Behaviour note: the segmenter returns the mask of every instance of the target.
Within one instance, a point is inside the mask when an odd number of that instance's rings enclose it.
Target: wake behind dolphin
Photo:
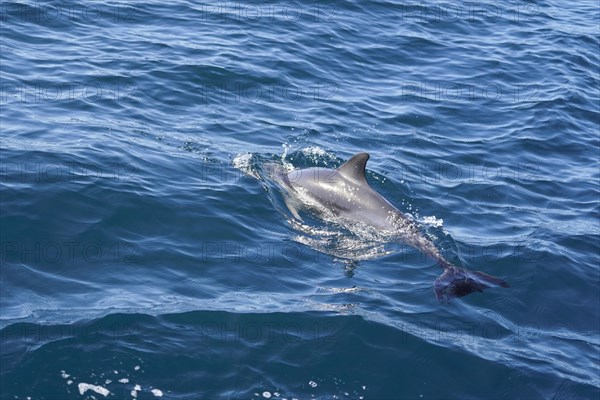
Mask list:
[[[476,291],[481,292],[485,289],[495,286],[509,287],[508,283],[499,278],[491,276],[479,271],[472,271],[458,267],[445,260],[433,243],[421,233],[413,219],[399,210],[368,185],[365,173],[366,164],[370,156],[366,153],[358,153],[337,169],[309,168],[288,172],[281,169],[273,171],[278,182],[285,190],[285,203],[294,217],[301,221],[298,209],[307,208],[314,210],[317,214],[332,213],[343,223],[349,224],[360,223],[379,231],[390,232],[396,238],[414,247],[433,258],[443,270],[442,275],[435,280],[434,291],[438,300],[446,302],[455,297],[461,297]]]

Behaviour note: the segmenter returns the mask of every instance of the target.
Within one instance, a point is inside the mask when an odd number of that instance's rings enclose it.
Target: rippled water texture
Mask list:
[[[262,398],[301,399],[598,398],[600,389],[599,161],[599,7],[597,1],[539,1],[435,3],[370,1],[296,2],[59,2],[3,1],[1,5],[0,318],[0,399]],[[434,298],[433,282],[441,271],[435,262],[402,243],[389,241],[377,232],[354,230],[309,214],[294,222],[279,186],[268,175],[269,166],[336,168],[358,151],[371,154],[366,177],[373,188],[414,219],[451,263],[505,279],[512,287],[491,289],[443,304]]]

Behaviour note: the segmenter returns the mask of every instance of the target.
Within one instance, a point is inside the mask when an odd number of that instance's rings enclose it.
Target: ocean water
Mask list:
[[[430,2],[337,0],[324,2],[211,2],[1,1],[0,308],[0,399],[480,399],[597,399],[600,394],[599,57],[600,13],[597,1]],[[281,191],[266,173],[268,165],[335,168],[357,152],[369,152],[367,181],[391,202],[414,218],[450,262],[506,279],[511,284],[440,304],[432,290],[440,268],[409,246],[355,236],[308,214],[301,224],[286,210]]]

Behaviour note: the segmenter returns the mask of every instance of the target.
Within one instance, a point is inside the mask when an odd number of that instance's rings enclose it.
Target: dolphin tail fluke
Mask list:
[[[505,281],[501,279],[484,273],[480,271],[472,271],[454,267],[450,268],[446,268],[443,274],[435,280],[434,287],[435,294],[438,300],[442,302],[448,302],[453,298],[458,297],[462,297],[474,292],[481,292],[485,289],[492,287],[499,286],[507,288],[510,285]]]

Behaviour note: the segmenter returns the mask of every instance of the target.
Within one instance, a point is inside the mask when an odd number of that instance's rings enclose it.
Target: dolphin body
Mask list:
[[[445,260],[433,243],[422,234],[413,219],[402,212],[371,188],[366,179],[365,170],[370,155],[366,153],[358,153],[337,169],[311,168],[298,170],[287,173],[281,171],[278,175],[280,182],[292,197],[286,197],[285,203],[295,217],[301,220],[297,210],[298,206],[311,206],[327,210],[343,221],[350,223],[362,223],[380,231],[391,232],[394,236],[433,258],[443,270],[443,274],[434,281],[434,292],[439,301],[446,302],[455,297],[462,297],[476,291],[481,292],[487,288],[495,286],[509,287],[508,283],[499,278],[491,276],[479,271],[472,271],[458,267]]]

